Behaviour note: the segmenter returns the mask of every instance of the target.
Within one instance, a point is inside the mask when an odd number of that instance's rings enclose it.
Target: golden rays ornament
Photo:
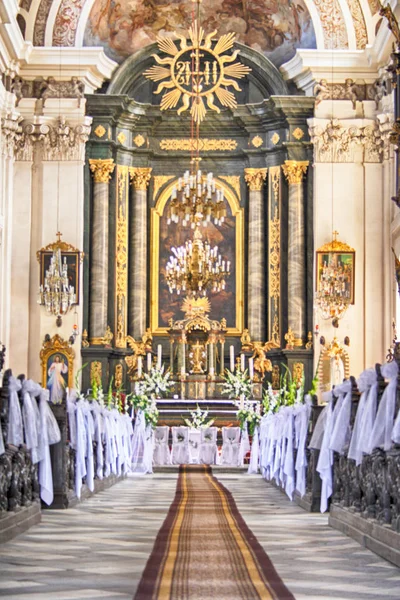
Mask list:
[[[215,102],[218,101],[221,106],[233,109],[237,107],[237,102],[233,92],[226,88],[232,88],[237,91],[242,91],[236,80],[244,78],[252,69],[235,60],[240,50],[235,50],[229,54],[225,54],[233,47],[236,36],[233,32],[223,35],[217,40],[213,40],[216,30],[207,35],[196,20],[189,30],[190,43],[183,35],[175,33],[176,37],[180,40],[179,44],[180,50],[174,41],[165,37],[158,37],[157,42],[160,51],[168,55],[162,59],[157,54],[152,55],[158,64],[153,66],[144,73],[145,77],[155,82],[161,82],[154,93],[158,94],[164,92],[161,102],[161,110],[175,109],[180,103],[177,113],[181,114],[190,108],[190,113],[194,121],[199,124],[203,121],[207,111],[206,107],[218,113],[222,112]]]

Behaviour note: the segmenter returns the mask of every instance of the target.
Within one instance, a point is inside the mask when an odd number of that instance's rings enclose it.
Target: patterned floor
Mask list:
[[[163,521],[175,493],[176,473],[171,472],[138,478],[130,478],[73,509],[65,511],[44,511],[42,523],[0,548],[0,598],[14,600],[131,600],[151,550],[155,536]],[[328,527],[326,516],[309,514],[291,503],[277,490],[269,486],[259,477],[242,474],[218,473],[221,482],[231,491],[244,518],[270,556],[283,580],[298,600],[400,600],[400,571],[350,539]]]

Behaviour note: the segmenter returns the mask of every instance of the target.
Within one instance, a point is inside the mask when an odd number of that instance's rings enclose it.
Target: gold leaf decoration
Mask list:
[[[95,129],[94,132],[96,136],[100,138],[103,137],[106,132],[106,130],[103,125],[99,124]]]
[[[133,140],[136,146],[140,147],[144,145],[145,141],[145,138],[141,134],[137,134]]]
[[[118,135],[117,138],[117,139],[120,143],[120,144],[124,145],[127,139],[125,133],[121,131]]]
[[[280,137],[278,133],[276,132],[272,135],[271,140],[271,142],[275,145],[277,145],[280,140]]]
[[[197,140],[196,138],[170,138],[160,140],[160,149],[168,151],[196,151],[198,150],[203,152],[216,151],[234,151],[237,147],[237,141],[232,139],[209,139],[205,138]]]
[[[263,143],[263,139],[258,135],[251,140],[251,143],[254,147],[259,148]]]
[[[293,137],[298,140],[302,139],[304,136],[305,135],[303,130],[301,128],[297,127],[292,133]]]

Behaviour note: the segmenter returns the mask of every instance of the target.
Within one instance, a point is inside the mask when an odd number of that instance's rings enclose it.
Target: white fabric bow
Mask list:
[[[19,447],[23,442],[23,425],[21,409],[18,393],[21,389],[21,382],[13,376],[10,376],[8,385],[9,393],[9,409],[8,420],[7,439],[7,443]]]

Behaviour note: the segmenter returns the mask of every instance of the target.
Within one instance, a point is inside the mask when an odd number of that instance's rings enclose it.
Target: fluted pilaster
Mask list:
[[[151,175],[152,168],[131,168],[130,173],[133,190],[132,217],[132,225],[130,233],[130,259],[129,264],[130,278],[130,286],[129,327],[131,335],[136,339],[142,336],[146,329],[147,278],[147,189]]]
[[[91,255],[90,307],[90,317],[89,321],[91,342],[95,343],[103,337],[107,328],[108,288],[108,222],[109,200],[109,182],[115,167],[113,159],[89,159],[90,167],[94,177],[93,196],[92,236]]]
[[[258,169],[249,168],[245,170],[245,179],[249,187],[249,223],[248,246],[248,329],[253,340],[261,341],[265,339],[265,255],[264,212],[263,189],[267,173],[267,168]]]
[[[289,206],[288,229],[288,328],[294,332],[296,346],[303,345],[306,333],[306,282],[305,247],[304,198],[303,179],[308,167],[308,161],[295,161],[287,160],[283,166],[283,170],[289,185]]]

